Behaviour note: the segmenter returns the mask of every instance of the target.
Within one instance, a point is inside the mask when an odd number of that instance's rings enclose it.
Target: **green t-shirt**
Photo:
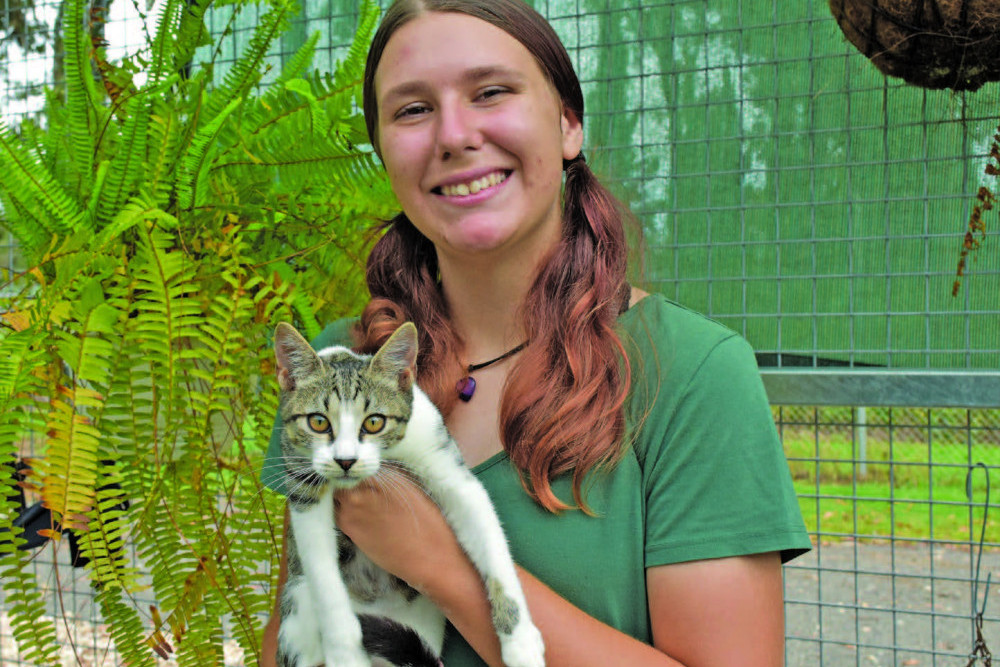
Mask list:
[[[633,372],[633,386],[626,408],[629,450],[611,472],[592,472],[585,481],[585,498],[595,517],[573,510],[554,515],[540,508],[525,494],[516,471],[505,453],[498,454],[472,469],[491,496],[506,533],[515,561],[585,612],[648,644],[651,640],[645,586],[645,568],[669,563],[778,551],[785,562],[811,548],[752,350],[745,340],[719,324],[657,295],[646,297],[619,317],[619,329]],[[449,629],[442,661],[450,667],[484,664],[457,633]],[[337,322],[314,341],[317,348],[347,340],[347,323]],[[572,502],[570,475],[553,480],[553,490],[565,501]],[[280,491],[279,474],[265,475],[264,482]],[[272,437],[268,462],[278,457],[277,437]]]

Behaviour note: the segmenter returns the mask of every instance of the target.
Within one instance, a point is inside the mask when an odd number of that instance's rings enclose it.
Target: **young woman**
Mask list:
[[[413,320],[421,331],[420,384],[441,409],[466,461],[486,486],[504,523],[534,619],[545,637],[548,665],[781,665],[783,658],[782,562],[810,547],[751,350],[744,340],[710,320],[626,284],[625,210],[598,182],[582,157],[584,98],[566,51],[545,19],[518,0],[400,0],[388,10],[372,45],[365,76],[364,103],[369,132],[402,208],[370,255],[367,274],[372,300],[359,321],[334,323],[315,344],[351,341],[362,351],[374,350],[402,321]],[[449,667],[501,663],[483,587],[435,506],[416,487],[386,495],[368,487],[338,496],[338,524],[373,560],[434,599],[452,623],[443,661]],[[273,660],[277,621],[273,618],[265,637],[264,660]]]

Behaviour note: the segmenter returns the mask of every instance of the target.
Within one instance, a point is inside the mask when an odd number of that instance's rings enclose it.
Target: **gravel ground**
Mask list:
[[[789,667],[858,665],[907,666],[945,665],[963,667],[967,665],[974,640],[971,602],[975,555],[967,550],[920,544],[861,544],[849,543],[822,545],[789,564],[785,572],[786,592],[787,663]],[[994,657],[1000,658],[1000,552],[983,553],[980,575],[979,608],[983,602],[987,572],[992,576],[982,635]]]

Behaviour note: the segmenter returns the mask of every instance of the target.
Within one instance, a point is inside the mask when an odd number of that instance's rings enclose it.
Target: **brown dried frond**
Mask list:
[[[997,199],[997,194],[986,185],[980,187],[977,193],[977,201],[972,210],[964,237],[952,290],[953,298],[959,294],[961,278],[964,274],[968,257],[972,253],[978,251],[986,235],[986,227],[983,217],[984,213],[992,210]],[[989,154],[989,160],[983,170],[986,175],[996,177],[1000,176],[1000,125],[994,135]]]

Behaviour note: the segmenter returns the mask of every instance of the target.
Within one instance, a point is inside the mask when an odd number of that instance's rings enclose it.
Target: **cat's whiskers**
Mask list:
[[[286,494],[292,496],[301,495],[309,497],[318,495],[326,491],[330,481],[327,477],[316,472],[312,464],[312,458],[308,456],[294,456],[282,455],[281,460],[281,466],[285,472]],[[290,471],[307,471],[321,477],[324,481],[319,490],[306,479],[298,479],[294,475],[286,474]]]
[[[379,491],[389,500],[393,494],[400,499],[413,519],[416,520],[416,513],[405,492],[408,484],[417,484],[416,480],[412,473],[406,468],[394,461],[386,460],[375,475],[371,479],[372,486]]]
[[[252,509],[257,507],[263,503],[263,498],[264,492],[268,487],[261,482],[260,479],[264,471],[276,470],[282,473],[286,471],[286,460],[290,457],[280,456],[270,463],[265,463],[259,466],[249,466],[236,470],[236,476],[233,485],[238,486],[245,484],[248,479],[252,480],[251,483],[257,490],[245,497],[256,501],[250,508]],[[309,457],[293,457],[302,459],[307,461]]]

